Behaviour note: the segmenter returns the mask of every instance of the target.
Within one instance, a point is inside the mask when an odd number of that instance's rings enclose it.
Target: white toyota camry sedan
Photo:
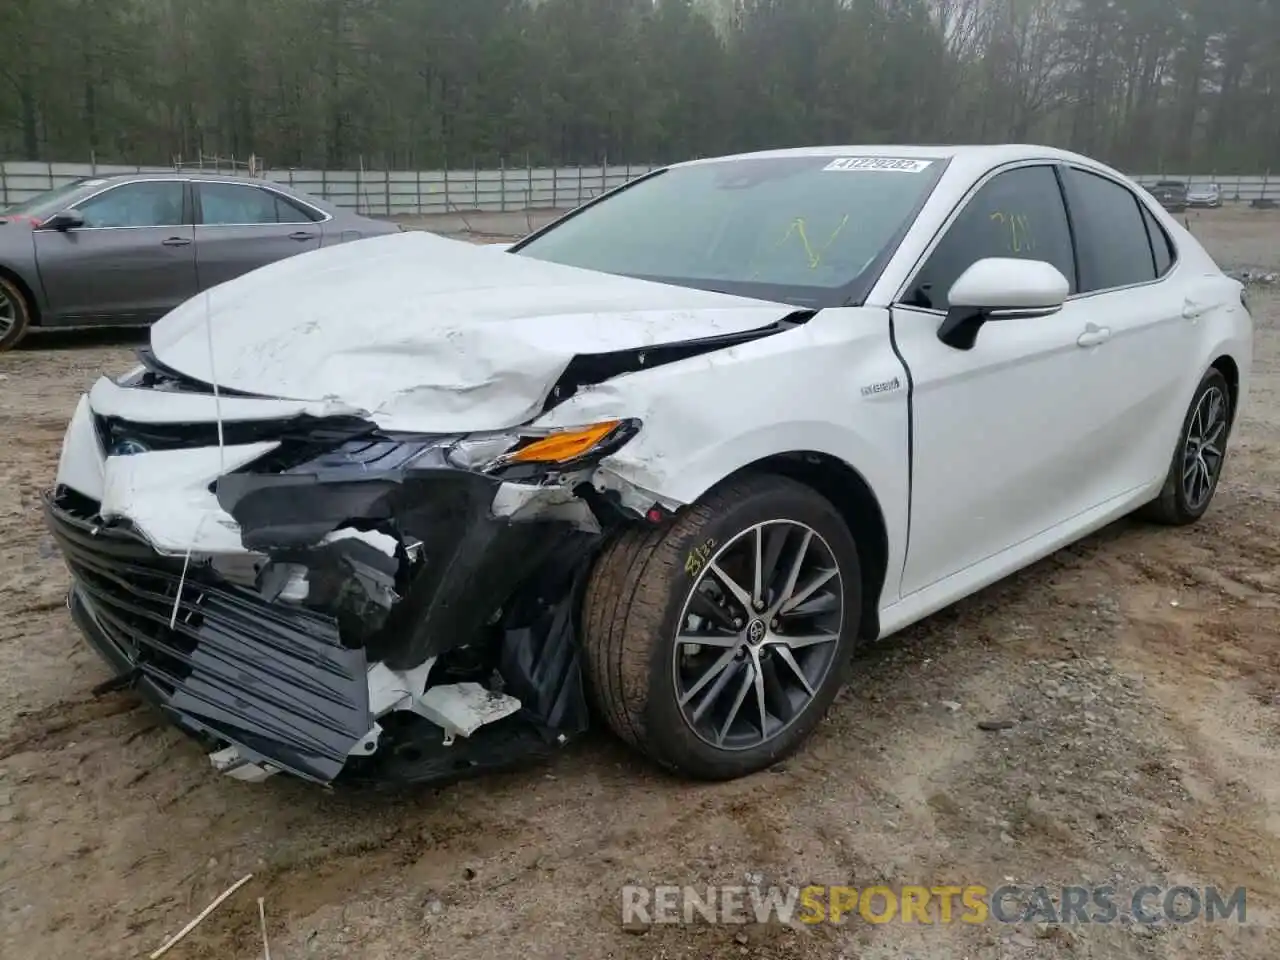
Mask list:
[[[131,686],[202,744],[218,771],[253,781],[281,771],[322,783],[366,779],[438,782],[551,753],[598,720],[660,764],[692,778],[730,778],[761,770],[799,747],[831,704],[858,644],[884,637],[1133,511],[1170,526],[1194,523],[1210,506],[1249,378],[1252,326],[1241,284],[1225,276],[1197,241],[1127,177],[1082,156],[1034,146],[797,148],[668,166],[604,195],[505,250],[410,233],[365,240],[280,261],[191,299],[155,325],[135,371],[96,382],[71,419],[45,515],[74,577],[69,606],[83,633],[114,671],[101,689]]]

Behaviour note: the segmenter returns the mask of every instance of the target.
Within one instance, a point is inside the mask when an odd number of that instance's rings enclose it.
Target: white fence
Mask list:
[[[655,168],[655,164],[586,167],[478,169],[417,171],[385,171],[265,170],[261,176],[323,199],[337,206],[376,216],[437,214],[475,211],[512,211],[571,208]],[[0,162],[0,207],[16,203],[78,178],[126,173],[172,172],[173,167],[151,166],[118,166],[58,163]],[[198,169],[183,166],[184,173],[199,173]]]
[[[340,206],[375,216],[436,214],[473,211],[511,211],[571,208],[654,168],[651,164],[589,167],[519,168],[412,171],[385,171],[265,170],[261,175]],[[0,208],[23,201],[39,193],[79,178],[125,173],[170,172],[174,167],[25,162],[4,162],[0,164]],[[1217,176],[1213,174],[1141,174],[1134,178],[1147,187],[1159,180],[1175,180],[1195,185],[1217,182],[1225,201],[1245,202],[1267,197],[1280,200],[1280,182],[1268,176]],[[191,166],[183,167],[188,172],[199,172]]]

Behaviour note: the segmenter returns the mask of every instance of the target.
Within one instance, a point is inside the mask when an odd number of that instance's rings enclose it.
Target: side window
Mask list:
[[[175,181],[146,181],[122,184],[81,203],[77,207],[84,217],[84,226],[90,228],[147,227],[177,226],[183,224],[184,182]]]
[[[1156,273],[1157,277],[1163,277],[1170,269],[1175,258],[1171,239],[1147,206],[1144,203],[1141,207],[1153,253]]]
[[[244,225],[275,224],[281,222],[276,200],[276,195],[253,186],[225,183],[204,182],[199,184],[202,216],[200,221],[206,225]]]
[[[273,194],[276,203],[277,217],[278,223],[295,224],[317,222],[323,218],[319,215],[279,194]]]
[[[1138,198],[1127,188],[1101,176],[1070,168],[1065,173],[1080,258],[1080,292],[1104,290],[1155,280],[1156,262]]]
[[[1057,178],[1051,166],[1021,167],[996,175],[976,192],[947,231],[916,278],[906,300],[917,306],[945,310],[949,306],[947,295],[958,277],[977,260],[993,257],[1045,260],[1058,268],[1067,277],[1075,293],[1075,267],[1071,234]]]

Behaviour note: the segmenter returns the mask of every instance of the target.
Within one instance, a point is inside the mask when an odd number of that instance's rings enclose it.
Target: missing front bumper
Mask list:
[[[246,759],[265,761],[306,779],[331,782],[343,768],[351,751],[371,729],[364,650],[343,647],[335,620],[312,612],[264,602],[253,590],[217,583],[203,570],[182,574],[182,559],[161,556],[127,526],[98,526],[46,495],[44,515],[73,575],[70,611],[91,646],[184,730],[206,741],[235,745]]]
[[[102,524],[82,497],[46,494],[44,514],[73,574],[70,610],[89,643],[113,667],[122,685],[132,686],[212,751],[216,767],[250,780],[280,769],[322,784],[340,778],[440,782],[540,756],[587,726],[573,621],[574,595],[594,542],[565,526],[530,533],[529,526],[489,520],[477,550],[436,541],[426,555],[453,574],[494,572],[487,592],[449,576],[424,579],[407,591],[374,645],[344,634],[340,617],[263,596],[260,590],[226,581],[211,565],[192,561],[184,577],[184,558],[159,555],[128,523]],[[486,647],[485,662],[499,688],[520,701],[520,709],[454,740],[453,732],[421,716],[381,715],[370,699],[370,665],[386,666],[393,651],[404,661],[429,659],[470,642]]]

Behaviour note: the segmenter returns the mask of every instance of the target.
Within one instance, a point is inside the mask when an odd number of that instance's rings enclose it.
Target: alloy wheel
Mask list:
[[[818,532],[797,521],[772,520],[748,528],[718,549],[699,570],[682,609],[673,654],[674,686],[681,716],[702,741],[723,750],[749,750],[780,735],[803,713],[821,689],[835,662],[844,616],[842,573],[830,547]]]
[[[1182,484],[1188,509],[1196,511],[1203,507],[1213,492],[1224,458],[1224,444],[1228,420],[1228,406],[1225,394],[1218,386],[1213,386],[1202,394],[1191,417],[1184,446]]]
[[[18,321],[19,317],[18,310],[18,305],[4,287],[0,284],[0,338],[4,337],[11,331]]]

